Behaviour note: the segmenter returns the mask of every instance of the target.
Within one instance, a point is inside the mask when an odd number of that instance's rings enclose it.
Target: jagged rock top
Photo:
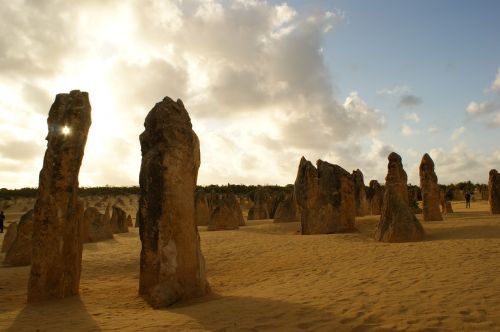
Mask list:
[[[421,169],[423,165],[427,165],[426,166],[433,169],[435,165],[431,157],[426,153],[425,153],[422,158],[421,163]]]
[[[191,120],[187,111],[184,106],[183,102],[179,99],[175,102],[170,97],[166,97],[160,102],[156,103],[152,110],[147,114],[144,125],[146,130],[140,135],[141,146],[143,153],[149,149],[149,147],[159,144],[169,146],[182,144],[186,138],[177,128],[188,129],[191,134],[192,125]]]
[[[88,129],[91,123],[91,107],[88,93],[77,90],[73,90],[69,93],[63,93],[57,94],[54,102],[51,107],[49,112],[48,123],[49,132],[46,139],[48,140],[65,142],[67,144],[71,144],[72,141],[80,143],[81,140],[87,136]],[[66,136],[63,130],[65,127],[69,130]]]

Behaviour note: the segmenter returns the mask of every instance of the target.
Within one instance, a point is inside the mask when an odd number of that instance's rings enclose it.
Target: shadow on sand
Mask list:
[[[436,228],[427,234],[427,240],[431,241],[442,240],[470,239],[500,239],[500,223],[497,225],[470,225],[462,226],[442,227]]]
[[[300,304],[255,297],[223,296],[216,294],[212,294],[201,299],[168,308],[163,310],[192,317],[205,329],[211,331],[254,331],[269,330],[292,331],[332,331],[361,328],[352,322],[343,321],[329,312],[306,304]]]
[[[44,302],[36,304],[27,304],[17,316],[10,327],[5,330],[11,332],[18,331],[101,331],[97,323],[92,318],[78,296],[74,297],[58,300]]]

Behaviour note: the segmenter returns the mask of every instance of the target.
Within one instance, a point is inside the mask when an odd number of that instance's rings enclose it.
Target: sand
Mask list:
[[[472,202],[472,209],[465,210],[464,202],[452,202],[456,213],[445,215],[445,221],[423,223],[428,235],[427,240],[419,243],[388,244],[372,241],[370,234],[378,220],[377,215],[355,219],[360,233],[348,234],[298,236],[299,223],[273,224],[271,220],[253,221],[236,231],[207,232],[206,228],[200,227],[201,244],[206,260],[207,274],[213,293],[206,297],[160,310],[153,310],[137,295],[140,245],[137,228],[128,233],[115,235],[114,240],[84,245],[80,296],[36,305],[26,305],[26,289],[29,267],[0,267],[0,331],[97,331],[101,330],[136,331],[400,331],[500,331],[500,217],[488,215],[486,202]]]

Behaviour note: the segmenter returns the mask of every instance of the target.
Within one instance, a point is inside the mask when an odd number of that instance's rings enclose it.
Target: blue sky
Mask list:
[[[46,118],[55,94],[77,89],[90,92],[93,119],[80,176],[81,185],[136,185],[141,161],[138,138],[147,112],[165,96],[184,101],[201,142],[202,161],[198,183],[293,184],[301,155],[313,161],[320,158],[343,167],[349,171],[359,168],[365,175],[365,184],[372,178],[383,183],[387,168],[387,155],[394,150],[402,156],[411,183],[418,183],[418,166],[423,153],[431,153],[441,184],[468,180],[485,183],[489,169],[500,166],[500,1],[309,1],[208,0],[78,1],[47,0],[30,2],[14,1],[0,2],[0,111],[0,187],[36,186],[45,148]]]

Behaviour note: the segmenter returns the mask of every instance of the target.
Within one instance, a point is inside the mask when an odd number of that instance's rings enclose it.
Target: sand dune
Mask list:
[[[472,209],[466,210],[464,202],[453,202],[454,214],[445,215],[445,221],[423,223],[428,236],[426,241],[417,243],[389,244],[376,242],[369,237],[379,217],[371,216],[355,219],[360,233],[349,234],[298,236],[299,223],[273,224],[272,220],[254,221],[236,231],[208,232],[200,228],[202,248],[206,259],[207,273],[213,293],[209,296],[161,310],[153,310],[137,295],[140,245],[137,228],[126,234],[117,234],[113,240],[84,245],[82,277],[79,297],[33,305],[26,305],[26,289],[29,267],[0,267],[0,330],[15,331],[115,330],[146,331],[258,331],[267,330],[290,331],[500,331],[500,217],[488,215],[486,202],[473,202]]]

